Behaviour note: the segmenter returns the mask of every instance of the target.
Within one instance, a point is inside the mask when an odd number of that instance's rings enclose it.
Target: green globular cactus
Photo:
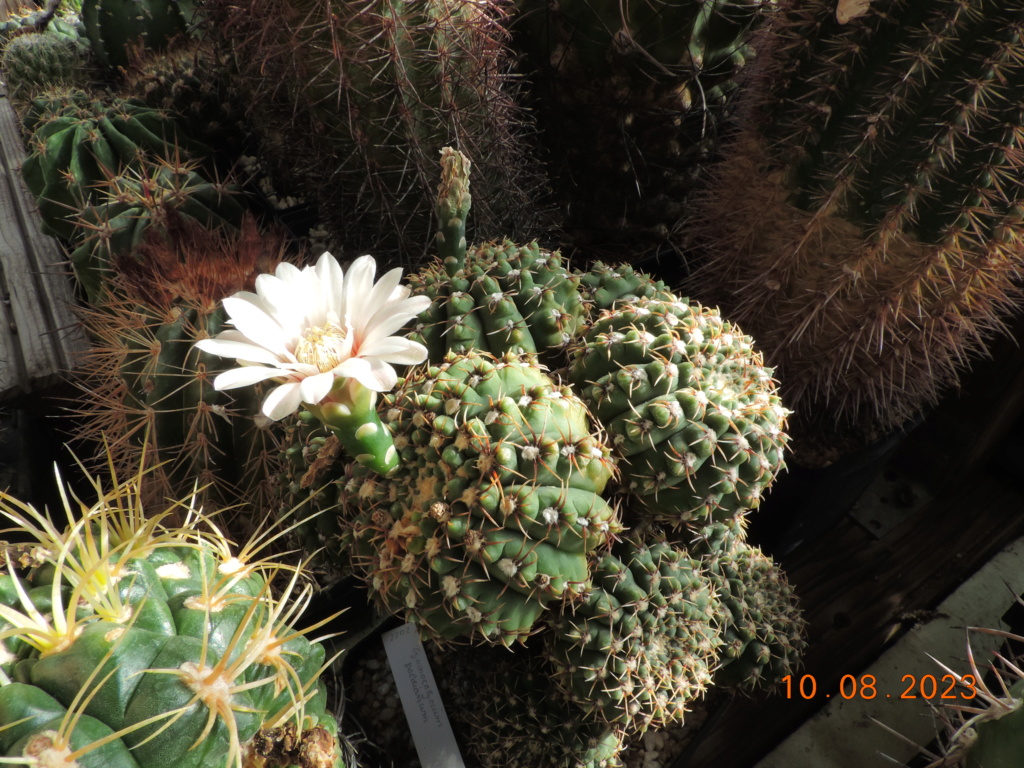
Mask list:
[[[569,270],[561,254],[541,248],[535,241],[522,247],[507,240],[468,247],[466,228],[473,197],[469,194],[471,161],[462,153],[447,146],[441,150],[442,179],[434,210],[440,227],[436,239],[438,258],[408,279],[414,292],[431,297],[432,305],[418,317],[409,336],[428,347],[430,360],[442,360],[447,352],[483,351],[500,356],[507,352],[536,353],[542,362],[556,369],[564,364],[569,345],[586,327],[593,314],[643,296],[669,296],[665,286],[627,266],[617,269],[599,263],[587,272]]]
[[[113,69],[119,68],[128,69],[143,53],[164,48],[176,38],[186,36],[195,15],[195,6],[192,0],[83,0],[81,17],[95,57],[101,66]]]
[[[867,4],[854,19],[838,19],[834,1],[779,2],[744,96],[742,127],[731,140],[693,218],[690,234],[701,247],[690,291],[702,301],[714,303],[754,336],[783,383],[794,412],[801,462],[823,464],[900,426],[935,402],[1018,306],[1022,220],[1020,132],[1024,64],[1018,56],[1024,33],[1024,6],[1021,2],[881,0]]]
[[[575,703],[551,685],[551,672],[542,655],[532,648],[518,649],[512,654],[501,648],[478,646],[436,650],[431,663],[456,734],[468,761],[483,768],[506,768],[510,766],[529,766],[533,768],[618,768],[623,765],[621,756],[626,746],[626,732],[596,718],[586,716]]]
[[[46,232],[71,241],[75,236],[75,215],[84,207],[97,199],[98,186],[116,177],[125,167],[137,167],[143,157],[184,159],[191,155],[204,158],[209,152],[208,148],[186,137],[165,113],[120,99],[108,102],[81,90],[56,89],[45,93],[33,100],[23,119],[29,152],[22,166],[22,174],[30,191],[36,196]]]
[[[234,83],[250,108],[248,119],[261,145],[261,154],[285,185],[318,197],[323,221],[331,237],[332,250],[353,255],[371,250],[379,258],[416,263],[424,257],[430,241],[436,152],[453,143],[475,158],[480,168],[475,225],[477,241],[506,236],[525,240],[549,228],[540,164],[533,159],[527,139],[529,114],[515,103],[516,84],[502,26],[506,4],[497,1],[421,0],[397,3],[386,0],[212,0],[203,4],[211,30],[233,54],[239,73]]]
[[[64,40],[75,47],[80,53],[85,54],[90,50],[84,27],[78,17],[73,14],[61,15],[54,15],[47,9],[23,9],[8,16],[0,22],[0,41],[7,42],[22,34],[33,32],[45,32]]]
[[[795,673],[806,646],[806,625],[795,593],[789,585],[787,577],[775,562],[758,548],[742,541],[727,525],[718,523],[705,528],[690,549],[695,556],[700,556],[702,564],[718,591],[718,595],[728,613],[723,625],[723,640],[718,668],[714,676],[715,685],[740,688],[748,691],[772,689],[785,677]]]
[[[325,650],[291,625],[311,597],[312,585],[303,582],[302,567],[254,557],[259,547],[236,551],[200,511],[183,503],[149,515],[139,502],[138,476],[106,489],[92,477],[99,500],[72,511],[65,498],[67,527],[5,494],[0,494],[0,513],[35,541],[27,574],[11,568],[0,579],[0,634],[4,641],[0,671],[0,753],[6,763],[20,758],[29,765],[77,768],[141,768],[161,766],[238,768],[262,757],[281,729],[290,733],[312,759],[258,764],[281,766],[301,763],[302,768],[342,768],[335,718],[326,711],[326,690],[318,679],[325,662]],[[187,512],[184,528],[170,525],[171,515]],[[270,585],[283,578],[284,591]]]
[[[713,585],[702,571],[699,561],[665,542],[630,536],[617,544],[594,566],[593,585],[580,603],[567,607],[553,622],[552,632],[545,636],[557,683],[587,712],[632,733],[682,721],[688,704],[703,693],[711,683],[719,649],[723,606]]]
[[[7,94],[18,111],[23,112],[34,98],[42,92],[57,87],[84,87],[90,81],[89,62],[74,43],[61,36],[48,32],[28,32],[12,38],[4,47],[0,62]]]
[[[555,385],[530,358],[511,355],[498,359],[477,352],[462,356],[450,355],[443,364],[412,373],[382,407],[400,457],[398,469],[383,479],[356,465],[344,493],[344,513],[356,565],[365,574],[375,599],[384,609],[417,623],[423,635],[440,639],[467,637],[508,645],[532,633],[548,605],[579,595],[590,583],[590,556],[621,531],[616,511],[601,495],[615,470],[608,450],[593,427],[583,404],[566,388]]]
[[[229,365],[227,360],[193,348],[196,341],[214,336],[223,329],[226,317],[219,298],[253,288],[257,274],[271,271],[284,259],[291,259],[283,233],[261,232],[252,217],[244,218],[240,232],[214,231],[174,213],[163,230],[151,229],[131,254],[116,260],[116,274],[108,281],[102,302],[83,311],[83,322],[93,341],[80,366],[77,384],[84,396],[77,401],[78,438],[93,445],[103,436],[110,446],[111,461],[122,471],[137,465],[146,454],[157,464],[144,478],[148,499],[176,498],[191,492],[198,482],[198,499],[217,506],[251,505],[263,511],[276,507],[281,492],[274,476],[278,473],[279,435],[270,424],[256,423],[260,392],[254,388],[218,392],[212,380]]]
[[[521,68],[531,84],[524,97],[535,110],[570,242],[591,249],[605,249],[611,244],[622,258],[626,249],[639,253],[653,250],[669,241],[685,211],[686,199],[715,150],[740,70],[751,60],[750,30],[759,23],[764,0],[599,0],[516,0],[511,26],[514,48],[523,55]]]
[[[94,202],[81,210],[74,219],[73,248],[70,257],[71,264],[90,304],[101,301],[105,285],[111,274],[111,260],[130,254],[142,244],[153,227],[162,233],[167,231],[170,219],[195,221],[213,234],[219,231],[237,231],[246,210],[238,200],[238,189],[229,181],[211,181],[204,177],[195,163],[172,159],[153,162],[142,160],[106,181],[94,186]]]
[[[764,492],[784,466],[783,454],[788,438],[784,430],[788,412],[781,404],[776,384],[750,339],[716,312],[684,300],[660,301],[643,299],[601,315],[577,342],[567,378],[593,414],[609,433],[616,453],[622,457],[621,477],[628,490],[640,498],[646,517],[676,528],[686,522],[728,518],[740,510],[757,507]]]

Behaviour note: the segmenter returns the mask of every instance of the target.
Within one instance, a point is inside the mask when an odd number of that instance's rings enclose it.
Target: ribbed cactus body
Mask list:
[[[562,0],[556,4],[538,0],[517,0],[512,26],[514,46],[525,54],[523,68],[532,85],[527,96],[536,111],[570,238],[593,249],[613,244],[637,252],[656,248],[668,239],[683,214],[686,198],[717,143],[719,128],[736,85],[735,76],[753,55],[746,38],[758,18],[762,0],[624,0]]]
[[[1022,3],[891,0],[871,3],[849,23],[839,23],[834,2],[780,2],[747,94],[743,127],[731,144],[694,222],[693,234],[707,247],[692,290],[702,300],[715,303],[756,338],[781,379],[800,424],[833,432],[837,423],[859,439],[870,439],[915,415],[955,381],[966,362],[1002,324],[1019,297],[1021,218],[1020,94],[1024,86],[1024,67],[1018,54],[1024,24]]]
[[[82,0],[82,19],[96,59],[102,66],[110,68],[128,68],[134,60],[146,52],[160,49],[176,37],[186,35],[195,13],[195,8],[191,0]]]
[[[688,704],[710,685],[721,639],[719,635],[722,607],[714,587],[701,572],[699,561],[664,542],[640,540],[629,537],[615,546],[595,567],[592,586],[581,603],[568,608],[553,621],[553,632],[546,636],[557,682],[586,711],[630,732],[673,723],[681,723]]]
[[[577,343],[568,379],[609,435],[615,451],[623,457],[622,474],[626,487],[643,501],[646,515],[674,527],[693,520],[722,519],[758,505],[766,489],[784,465],[786,409],[782,407],[770,369],[765,368],[750,339],[712,310],[686,302],[641,300],[603,314]]]
[[[531,360],[510,355],[500,359],[475,353],[450,357],[442,364],[411,375],[383,408],[400,456],[399,468],[385,480],[356,467],[345,493],[355,555],[376,597],[386,609],[416,622],[425,634],[443,638],[471,636],[506,645],[531,633],[547,605],[579,594],[589,583],[589,556],[621,530],[615,510],[601,495],[615,468],[606,447],[592,426],[584,406],[569,390],[555,385]]]
[[[143,243],[152,226],[163,232],[168,229],[170,217],[194,221],[212,232],[219,230],[237,231],[245,211],[238,199],[238,188],[228,182],[212,181],[204,177],[196,164],[169,160],[157,163],[142,161],[93,188],[94,202],[81,210],[74,219],[74,239],[76,246],[70,256],[72,267],[90,302],[101,301],[105,280],[109,277],[112,258],[129,255]]]
[[[81,208],[95,200],[98,193],[97,186],[110,181],[125,167],[137,167],[142,157],[157,158],[207,154],[209,150],[184,136],[173,121],[162,112],[119,99],[108,103],[83,91],[57,90],[45,93],[33,100],[23,120],[23,126],[28,135],[29,154],[22,166],[22,172],[29,189],[37,198],[45,229],[50,233],[69,240],[75,237],[74,217]]]
[[[91,768],[156,768],[161,766],[236,768],[260,731],[277,727],[292,727],[297,737],[327,747],[313,768],[336,768],[341,765],[334,720],[326,710],[326,691],[318,682],[325,651],[287,623],[293,610],[283,602],[302,595],[276,596],[269,583],[285,566],[266,561],[245,562],[235,557],[224,539],[199,527],[195,508],[184,529],[165,526],[165,513],[147,519],[136,504],[138,488],[133,482],[106,493],[92,509],[82,509],[83,520],[62,531],[29,506],[0,496],[0,508],[8,518],[38,538],[32,554],[37,566],[25,576],[13,571],[0,577],[0,621],[8,650],[0,665],[7,678],[0,688],[0,755],[38,759],[38,764]]]
[[[397,3],[386,0],[248,0],[242,3],[217,0],[204,6],[239,65],[239,87],[251,106],[249,119],[262,144],[262,152],[281,178],[319,198],[322,217],[336,247],[353,256],[368,250],[383,258],[417,261],[425,255],[430,241],[436,158],[442,147],[454,143],[475,158],[480,168],[475,225],[478,240],[508,236],[522,239],[539,234],[538,209],[543,190],[524,135],[526,116],[512,98],[511,59],[504,46],[504,3],[491,1],[468,3],[461,0],[419,0]]]

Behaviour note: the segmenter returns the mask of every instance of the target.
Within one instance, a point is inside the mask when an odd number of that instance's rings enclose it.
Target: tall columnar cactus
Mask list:
[[[142,157],[187,159],[187,155],[205,156],[210,150],[185,136],[165,113],[121,99],[108,102],[82,90],[56,89],[45,93],[33,100],[23,120],[29,153],[21,169],[27,185],[36,197],[47,233],[71,240],[75,235],[74,216],[97,197],[97,186],[112,180],[124,167],[136,167]]]
[[[386,0],[245,0],[215,0],[203,4],[213,30],[235,54],[239,87],[251,104],[249,120],[262,142],[262,152],[283,178],[319,197],[322,216],[337,246],[352,255],[370,250],[380,257],[410,261],[422,258],[429,243],[436,156],[442,146],[455,143],[477,159],[481,169],[477,190],[477,239],[506,235],[521,237],[539,233],[542,188],[539,173],[526,142],[526,115],[513,100],[514,83],[501,25],[505,12],[502,1],[424,0],[397,3]]]
[[[618,249],[649,250],[665,243],[683,215],[685,201],[700,171],[714,151],[738,72],[753,55],[746,38],[759,18],[764,0],[565,0],[555,3],[539,0],[516,0],[512,26],[514,46],[525,54],[523,67],[530,82],[528,101],[536,109],[544,143],[554,167],[553,174],[569,238],[592,249],[615,243]]]
[[[21,757],[28,765],[91,768],[141,768],[148,766],[239,768],[267,756],[261,765],[341,768],[336,721],[326,710],[326,691],[318,678],[324,664],[324,649],[291,626],[310,598],[312,586],[303,583],[302,567],[255,557],[259,547],[236,551],[199,511],[184,504],[153,514],[140,505],[138,477],[105,490],[96,481],[97,503],[67,512],[67,526],[1,493],[0,513],[34,540],[27,574],[10,567],[0,580],[0,754],[7,763]],[[296,747],[283,760],[273,759],[279,729],[291,733]],[[184,527],[171,526],[172,515],[180,512],[186,516]],[[281,576],[287,586],[282,594],[270,584]]]
[[[710,686],[719,650],[723,606],[712,583],[703,575],[699,561],[666,543],[631,536],[621,541],[595,567],[592,587],[579,604],[567,607],[553,622],[553,632],[546,636],[549,656],[556,670],[554,679],[587,712],[630,732],[642,732],[649,727],[682,722],[687,706]]]
[[[110,68],[126,68],[137,58],[149,51],[159,50],[169,44],[174,38],[186,36],[195,15],[195,4],[190,0],[83,0],[81,16],[96,59],[102,66]]]
[[[704,248],[692,292],[703,301],[719,304],[725,313],[753,334],[776,370],[802,430],[834,433],[837,423],[858,440],[868,439],[898,426],[936,400],[1009,315],[1019,298],[1021,219],[1021,91],[1024,86],[1024,64],[1019,55],[1024,29],[1024,3],[996,0],[960,1],[876,0],[846,24],[837,19],[834,2],[780,2],[745,98],[743,127],[730,144],[694,220],[693,236]]]
[[[374,596],[385,609],[416,622],[424,634],[439,638],[471,637],[508,645],[532,633],[547,606],[583,593],[590,583],[589,555],[607,544],[621,529],[615,509],[601,496],[615,469],[608,450],[593,427],[583,404],[566,388],[555,385],[530,358],[509,355],[501,359],[473,352],[464,356],[450,355],[443,364],[413,373],[382,408],[399,452],[398,468],[385,479],[356,466],[344,496],[355,561],[365,573]]]
[[[603,314],[578,341],[568,376],[576,391],[611,436],[613,447],[623,458],[622,477],[629,490],[642,500],[647,517],[671,525],[730,517],[738,511],[755,507],[784,464],[783,455],[788,438],[784,430],[788,411],[782,406],[770,369],[765,368],[750,339],[714,311],[682,301],[641,300]]]
[[[78,383],[85,396],[79,406],[79,437],[93,442],[104,436],[110,442],[114,464],[122,469],[137,465],[144,451],[160,464],[146,475],[147,498],[181,497],[198,481],[201,499],[223,505],[244,503],[265,511],[281,496],[275,480],[278,456],[277,433],[253,420],[260,410],[256,391],[220,392],[213,387],[214,377],[228,366],[224,359],[193,348],[195,341],[218,334],[226,319],[219,298],[241,290],[251,290],[258,274],[274,269],[288,254],[282,233],[261,233],[252,218],[245,219],[240,233],[215,232],[176,214],[169,217],[166,231],[151,230],[129,257],[122,257],[102,303],[84,311],[84,322],[94,342],[82,364]]]

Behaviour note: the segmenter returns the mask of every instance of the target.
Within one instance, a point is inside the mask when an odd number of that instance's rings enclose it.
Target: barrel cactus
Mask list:
[[[615,509],[600,495],[614,472],[614,463],[581,402],[566,388],[557,385],[527,356],[507,355],[501,359],[473,352],[463,356],[451,355],[442,364],[412,373],[382,407],[399,455],[398,468],[385,479],[357,467],[346,490],[346,514],[354,557],[383,608],[416,622],[424,634],[441,639],[468,637],[509,645],[533,633],[546,606],[582,594],[590,583],[589,557],[622,530]]]
[[[238,768],[269,753],[278,729],[290,731],[298,747],[286,761],[259,764],[311,768],[341,768],[342,762],[336,722],[326,709],[326,691],[318,678],[324,663],[324,648],[290,625],[312,594],[300,567],[257,557],[250,546],[237,552],[200,511],[182,502],[150,515],[139,502],[138,476],[105,489],[94,479],[98,500],[73,511],[68,505],[66,526],[5,494],[0,494],[0,513],[33,540],[27,573],[11,567],[0,579],[0,752],[3,762],[105,768],[164,766]],[[185,513],[183,527],[171,524],[177,512]],[[283,577],[283,593],[270,585]]]
[[[715,588],[702,572],[700,562],[666,542],[631,536],[620,542],[594,566],[593,585],[578,604],[569,607],[553,620],[553,630],[548,636],[548,652],[560,687],[587,712],[632,733],[682,721],[688,705],[710,686],[721,643],[722,606]]]
[[[1019,51],[1024,4],[991,0],[979,2],[894,0],[866,3],[854,18],[838,18],[834,1],[779,2],[744,98],[742,129],[733,137],[693,219],[692,236],[702,246],[690,291],[701,300],[712,303],[754,335],[786,388],[788,404],[795,409],[801,461],[823,463],[897,428],[935,402],[1018,306],[1022,201],[1019,98],[1024,79]]]
[[[784,465],[783,454],[788,439],[784,429],[788,412],[781,404],[775,381],[748,337],[714,311],[681,300],[663,301],[644,299],[603,314],[576,343],[568,378],[593,414],[607,428],[617,453],[623,457],[622,477],[631,492],[639,497],[649,518],[674,526],[695,520],[724,519],[743,509],[753,509]]]
[[[185,136],[173,121],[162,112],[121,99],[107,101],[82,90],[55,89],[42,94],[33,100],[23,119],[29,152],[21,171],[29,189],[37,199],[46,232],[70,240],[76,236],[74,218],[78,211],[97,198],[97,186],[109,181],[124,168],[137,166],[140,157],[188,159],[189,154],[204,158],[210,150]]]
[[[216,391],[213,378],[225,369],[225,360],[193,348],[194,342],[220,333],[226,318],[219,299],[234,292],[251,289],[258,274],[296,257],[289,253],[283,233],[261,232],[252,217],[245,218],[240,232],[215,232],[172,211],[165,230],[151,229],[129,256],[122,256],[101,303],[84,311],[84,323],[94,340],[76,381],[84,396],[78,400],[78,438],[95,445],[103,435],[111,445],[112,462],[122,470],[137,465],[145,453],[158,463],[144,478],[148,499],[174,498],[188,493],[198,481],[199,499],[225,507],[242,502],[264,509],[273,506],[281,494],[274,479],[278,457],[277,435],[268,425],[258,426],[254,419],[259,410],[258,391],[249,388],[235,393]]]
[[[477,159],[480,168],[475,225],[480,240],[505,235],[521,238],[537,234],[546,226],[542,181],[526,138],[528,113],[517,106],[503,27],[505,3],[492,0],[469,3],[458,0],[414,0],[410,2],[315,0],[212,0],[203,4],[211,19],[209,29],[233,55],[239,71],[234,84],[250,106],[249,121],[261,144],[261,153],[285,184],[317,195],[332,249],[351,256],[371,250],[376,256],[409,264],[423,258],[430,241],[436,152],[453,142]]]
[[[199,164],[172,158],[152,161],[142,159],[102,183],[97,182],[92,189],[93,202],[80,210],[73,219],[73,249],[69,258],[76,276],[90,303],[100,302],[106,283],[111,274],[111,262],[117,257],[127,256],[143,244],[151,229],[157,229],[159,237],[175,226],[169,219],[192,221],[209,230],[215,239],[217,231],[238,232],[245,210],[239,199],[239,189],[229,180],[211,180],[205,177]]]
[[[522,68],[531,85],[524,97],[537,114],[569,240],[590,250],[614,249],[621,259],[626,252],[641,253],[663,246],[678,227],[688,195],[695,186],[700,170],[711,160],[740,72],[754,54],[747,38],[760,19],[764,0],[560,0],[557,4],[540,0],[516,0],[511,26],[514,47],[522,54]]]

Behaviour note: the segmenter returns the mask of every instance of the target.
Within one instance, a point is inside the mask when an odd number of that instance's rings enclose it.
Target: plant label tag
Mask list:
[[[384,646],[420,762],[424,768],[465,768],[459,749],[415,625],[408,623],[383,634]]]

